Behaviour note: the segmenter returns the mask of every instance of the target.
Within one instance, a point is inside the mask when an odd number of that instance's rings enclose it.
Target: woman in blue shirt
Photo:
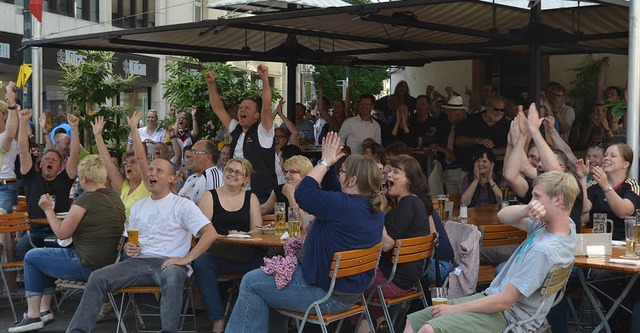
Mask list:
[[[234,332],[262,332],[270,325],[273,331],[286,332],[286,318],[271,309],[285,309],[304,312],[311,303],[325,295],[330,285],[329,271],[334,253],[349,250],[368,248],[380,243],[384,221],[382,198],[380,193],[381,177],[377,165],[372,159],[361,156],[350,156],[339,169],[339,176],[342,192],[329,192],[321,190],[319,184],[331,165],[335,164],[343,155],[337,134],[331,131],[323,141],[322,159],[300,183],[295,193],[295,198],[301,209],[315,216],[316,220],[311,227],[305,241],[301,263],[297,267],[288,285],[281,289],[277,288],[274,276],[255,270],[246,274],[242,280],[239,296],[225,331]],[[335,289],[337,293],[323,304],[323,313],[333,313],[347,310],[356,302],[371,280],[373,271],[345,278],[336,279]]]

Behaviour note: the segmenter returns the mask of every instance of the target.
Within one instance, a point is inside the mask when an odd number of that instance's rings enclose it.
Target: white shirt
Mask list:
[[[16,179],[15,168],[15,162],[19,148],[19,144],[16,140],[12,140],[11,144],[11,148],[8,150],[3,159],[0,171],[0,179]]]
[[[156,129],[150,135],[147,131],[147,126],[140,128],[138,128],[138,132],[143,143],[147,140],[150,140],[156,142],[165,143],[166,139],[166,132],[164,129],[156,127]],[[148,155],[151,156],[153,153],[153,144],[147,142],[146,146]],[[133,144],[133,140],[131,136],[129,136],[128,141],[129,144]]]
[[[191,238],[196,236],[203,227],[211,223],[195,204],[189,200],[171,193],[162,199],[154,200],[149,196],[137,202],[131,209],[129,221],[129,229],[139,229],[140,258],[177,257],[182,257],[188,254],[191,246]]]
[[[189,176],[180,190],[178,195],[187,197],[197,205],[205,192],[222,186],[223,182],[223,172],[214,165],[203,172],[200,176],[196,173]]]
[[[371,137],[377,143],[381,144],[381,130],[379,124],[374,120],[365,121],[359,116],[354,116],[345,120],[339,132],[339,136],[341,140],[342,145],[346,144],[351,150],[352,154],[362,154],[362,148],[361,146],[364,140]]]
[[[275,123],[270,130],[266,130],[261,124],[258,124],[258,130],[257,128],[259,142],[262,148],[269,148],[273,145],[274,141],[275,134]],[[234,158],[244,158],[243,148],[245,133],[241,132],[234,150],[233,155]],[[239,124],[238,120],[232,119],[229,126],[229,133],[233,132]]]

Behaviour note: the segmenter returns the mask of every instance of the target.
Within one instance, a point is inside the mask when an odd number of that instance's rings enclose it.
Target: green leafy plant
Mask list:
[[[581,63],[575,67],[568,69],[568,71],[574,72],[575,76],[574,80],[571,83],[572,88],[567,92],[574,104],[574,108],[576,112],[576,117],[582,118],[586,118],[596,100],[597,86],[597,81],[600,63],[600,59],[595,59],[592,55],[588,55],[583,58]]]
[[[627,111],[627,104],[626,100],[608,100],[604,107],[610,110],[612,114],[616,117],[620,117],[624,115]]]
[[[197,120],[200,125],[200,138],[213,138],[215,134],[214,129],[219,127],[220,122],[211,109],[206,83],[204,79],[204,74],[210,71],[216,73],[216,84],[226,109],[230,110],[233,105],[238,104],[246,97],[261,97],[262,89],[252,79],[253,72],[242,71],[226,63],[202,63],[192,58],[187,58],[183,61],[170,61],[164,66],[169,77],[163,85],[165,90],[163,97],[167,102],[178,106],[178,112],[188,112],[191,106],[197,107]],[[281,98],[280,92],[272,87],[272,97],[274,101]],[[162,121],[165,127],[176,120],[167,118]],[[193,69],[195,64],[200,70]]]
[[[80,117],[80,129],[88,129],[82,142],[86,146],[90,146],[86,138],[91,131],[90,121],[97,115],[103,115],[107,122],[103,134],[106,141],[115,141],[115,146],[119,147],[119,140],[128,134],[128,128],[122,119],[131,112],[131,108],[124,106],[104,106],[108,99],[113,99],[122,91],[128,88],[138,77],[134,74],[123,77],[113,73],[112,68],[116,61],[113,52],[95,51],[77,51],[83,60],[76,63],[64,62],[59,63],[63,77],[60,82],[71,113]]]
[[[349,77],[351,82],[354,82],[354,86],[351,92],[351,102],[355,103],[358,97],[364,93],[376,95],[383,90],[383,81],[388,78],[388,68],[380,66],[371,66],[367,67],[357,67],[349,68]],[[347,76],[347,71],[345,67],[331,66],[316,66],[313,76],[314,80],[323,82],[324,88],[324,95],[331,100],[339,99],[343,99],[343,95],[341,86],[337,84],[337,81],[344,80]]]

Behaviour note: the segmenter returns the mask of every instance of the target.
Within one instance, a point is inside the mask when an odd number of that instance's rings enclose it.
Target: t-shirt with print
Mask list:
[[[196,235],[205,225],[211,223],[195,204],[189,200],[171,193],[163,198],[154,201],[150,196],[142,199],[132,207],[130,218],[129,229],[139,229],[140,258],[177,257],[183,257],[189,252],[191,244],[191,237]]]
[[[612,210],[601,187],[594,181],[587,189],[587,195],[592,204],[592,207],[589,213],[589,221],[593,221],[593,213],[607,213],[607,218],[613,220],[612,240],[625,240],[625,228],[624,219],[617,216]],[[629,200],[633,204],[635,209],[640,208],[640,187],[637,181],[632,178],[627,178],[624,182],[613,187],[613,189],[620,197],[620,198]]]
[[[65,170],[57,175],[54,180],[48,181],[43,178],[41,172],[36,172],[33,166],[23,177],[23,184],[27,200],[27,210],[30,218],[42,218],[46,217],[44,211],[39,207],[38,203],[41,196],[46,193],[56,196],[56,204],[54,208],[55,212],[67,212],[69,209],[69,194],[75,179],[69,178],[68,174]],[[36,225],[31,226],[36,229],[46,226]]]
[[[551,233],[546,230],[544,222],[535,222],[527,217],[526,224],[527,238],[509,259],[502,270],[485,291],[487,295],[497,294],[505,290],[508,284],[513,285],[522,295],[510,308],[504,311],[505,318],[510,322],[515,322],[533,315],[542,301],[540,290],[549,271],[555,265],[566,266],[575,260],[573,255],[576,245],[575,223],[570,219],[570,234],[565,236]],[[543,324],[545,317],[552,305],[554,295],[549,295],[541,312],[534,320],[522,325],[525,331],[534,331]]]

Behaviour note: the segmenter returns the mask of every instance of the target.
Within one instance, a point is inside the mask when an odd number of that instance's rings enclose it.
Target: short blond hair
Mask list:
[[[5,115],[8,111],[8,104],[4,101],[0,101],[0,112],[5,113]]]
[[[542,185],[546,193],[550,197],[554,197],[560,195],[562,195],[564,199],[563,207],[565,211],[571,211],[573,205],[580,190],[575,176],[568,172],[550,171],[538,176],[533,182],[533,186]]]
[[[84,176],[87,183],[96,184],[105,183],[107,178],[107,172],[106,167],[102,158],[98,155],[93,154],[85,157],[79,162],[77,170],[78,172],[78,176],[80,177]]]
[[[313,165],[310,160],[306,157],[301,155],[295,155],[286,160],[284,164],[285,169],[294,169],[300,171],[301,177],[305,177],[309,173],[313,167]]]

